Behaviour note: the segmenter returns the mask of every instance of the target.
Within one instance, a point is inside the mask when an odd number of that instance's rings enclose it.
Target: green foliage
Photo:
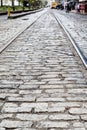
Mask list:
[[[39,6],[42,6],[46,3],[48,2],[45,0],[19,0],[17,1],[23,4],[24,2],[28,2],[30,6],[35,6],[33,7],[37,6],[35,7]]]
[[[10,0],[12,3],[11,10],[15,11],[16,10],[20,10],[29,9],[33,10],[31,9],[37,9],[42,7],[46,5],[47,3],[47,1],[45,0],[17,0],[19,4],[19,6],[15,6],[14,4],[14,0]],[[0,7],[0,12],[2,12],[5,11],[3,12],[7,11],[8,6],[4,6]],[[23,6],[24,4],[22,3],[27,2],[27,6]],[[4,0],[2,0],[2,1],[3,1]]]
[[[0,12],[7,12],[8,8],[8,6],[2,6],[4,7],[0,7]],[[15,6],[15,11],[23,10],[23,6]],[[13,7],[11,6],[9,6],[11,10],[12,11],[13,11]],[[28,10],[27,6],[26,8],[25,6],[25,10]]]
[[[0,7],[0,12],[4,12],[2,11],[6,12],[8,7],[9,6],[2,6],[4,7]]]

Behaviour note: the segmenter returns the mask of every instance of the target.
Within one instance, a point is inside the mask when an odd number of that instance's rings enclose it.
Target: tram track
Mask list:
[[[44,13],[42,14],[33,22],[29,25],[26,26],[19,32],[12,38],[4,45],[0,48],[0,54],[10,46],[16,38],[17,38],[25,31],[33,25]]]
[[[51,13],[55,18],[56,20],[60,25],[63,29],[66,34],[74,47],[80,58],[87,70],[87,58],[85,57],[80,49],[73,38],[69,32],[68,30],[67,32],[67,30],[63,24],[62,23],[58,16],[56,16],[52,11]],[[23,29],[12,38],[11,39],[9,42],[2,47],[0,49],[0,55],[7,47],[8,49],[9,44],[10,46],[14,40],[18,37],[25,31],[33,25],[41,16],[45,14],[46,13],[44,13],[40,15],[34,22],[29,25],[24,27]]]
[[[62,28],[57,23],[54,17],[48,12],[43,15],[28,29],[21,34],[2,54],[0,57],[0,97],[0,107],[1,111],[0,124],[0,130],[6,129],[13,130],[13,129],[18,130],[35,130],[33,129],[40,130],[45,130],[49,129],[50,130],[55,129],[55,130],[59,129],[63,130],[67,129],[68,130],[72,130],[76,129],[76,125],[81,122],[82,126],[81,129],[85,129],[86,120],[85,120],[87,116],[86,105],[87,98],[86,94],[87,94],[86,88],[87,84],[83,75],[80,67],[78,63],[78,58],[75,57],[71,49],[70,42]],[[82,120],[80,120],[83,119],[83,123]]]
[[[86,69],[87,69],[87,59],[84,55],[81,50],[78,46],[76,42],[69,32],[62,23],[58,16],[56,16],[52,11],[52,14],[55,18],[56,20],[60,25],[63,29],[66,34],[74,47],[80,58]]]

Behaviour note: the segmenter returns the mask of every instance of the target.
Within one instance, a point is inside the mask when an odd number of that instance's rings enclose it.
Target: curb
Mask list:
[[[0,15],[6,15],[8,13],[6,12],[0,12]]]
[[[31,11],[25,12],[27,13],[23,12],[18,14],[19,13],[13,14],[10,15],[12,16],[8,16],[8,19],[13,19],[21,17],[27,15],[35,13],[43,10],[43,7],[42,9]]]

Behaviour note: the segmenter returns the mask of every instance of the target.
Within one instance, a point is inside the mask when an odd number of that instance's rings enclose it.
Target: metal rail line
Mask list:
[[[34,22],[27,26],[26,26],[18,33],[12,38],[11,39],[9,42],[2,47],[0,49],[0,54],[5,50],[9,47],[7,46],[10,46],[14,40],[22,34],[22,33],[33,25],[44,13],[40,15]]]
[[[73,45],[75,49],[83,63],[87,70],[87,58],[85,57],[80,49],[73,38],[72,37],[65,27],[61,22],[58,16],[57,16],[52,12],[51,12],[53,16],[54,16],[56,20],[60,25],[63,29],[67,35],[69,39]],[[18,37],[26,30],[32,26],[43,14],[44,16],[44,13],[42,14],[30,25],[25,27],[17,34],[6,44],[1,48],[0,49],[0,54],[7,48],[8,48],[9,45],[12,44],[13,41]]]
[[[58,16],[57,16],[52,12],[53,15],[57,21],[63,29],[67,35],[69,39],[74,47],[80,58],[86,69],[87,69],[87,59],[83,54],[81,50],[78,46],[74,39],[73,38],[70,34],[65,27],[61,22]]]

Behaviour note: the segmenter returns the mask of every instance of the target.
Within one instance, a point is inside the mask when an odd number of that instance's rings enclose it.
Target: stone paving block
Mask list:
[[[74,122],[73,125],[75,128],[84,128],[84,123],[80,122]]]
[[[32,84],[24,84],[26,85],[22,85],[18,88],[23,89],[37,89],[38,87],[38,85]]]
[[[5,99],[5,98],[10,96],[10,95],[16,98],[18,95],[19,97],[19,94],[15,94],[7,93],[0,93],[0,99]]]
[[[85,122],[85,126],[87,130],[87,122]]]
[[[75,130],[87,130],[84,128],[74,128],[74,129]],[[73,129],[68,129],[69,130],[73,130]]]
[[[50,97],[48,98],[37,98],[37,101],[40,102],[64,102],[66,100],[63,98],[59,98],[61,97],[57,98],[59,97],[55,98]]]
[[[72,93],[79,94],[87,94],[87,89],[86,88],[84,89],[85,88],[82,88],[78,89],[68,89],[68,93]]]
[[[62,85],[40,85],[40,88],[46,89],[50,88],[48,89],[54,89],[58,88],[61,89],[65,87]]]
[[[20,89],[19,94],[23,94],[21,95],[25,94],[28,95],[29,94],[33,94],[37,95],[42,93],[42,90],[21,90]]]
[[[16,83],[12,84],[8,83],[10,84],[4,84],[4,83],[0,85],[0,89],[4,89],[2,88],[7,89],[14,89],[18,87],[20,85],[18,84],[14,84]]]
[[[84,121],[87,121],[87,114],[83,115],[81,115],[81,119]]]
[[[80,115],[85,114],[87,114],[87,109],[85,108],[71,108],[69,111],[70,114]]]
[[[29,112],[27,111],[34,109],[34,113],[35,112],[47,111],[48,105],[48,103],[22,103],[20,106],[20,107],[22,111],[22,107],[25,111],[25,112]]]
[[[13,116],[13,114],[0,114],[0,120],[5,119],[12,118]]]
[[[14,81],[10,80],[1,80],[2,85],[3,84],[7,84],[5,85],[9,84],[13,84],[11,85],[17,84],[15,85],[19,84],[22,84],[23,82],[24,81],[20,81],[12,80]]]
[[[5,103],[1,102],[0,102],[0,107]]]
[[[15,103],[5,103],[3,107],[2,108],[1,112],[3,113],[4,112],[12,112],[15,113],[13,112],[18,112],[18,105]]]
[[[14,121],[7,119],[8,120],[4,120],[0,123],[0,127],[3,127],[11,129],[12,128],[13,129],[14,128],[27,127],[31,127],[32,123],[31,121],[27,121],[29,122],[25,121],[27,122],[17,121],[14,120]]]
[[[56,103],[51,103],[50,106],[53,107],[63,107],[68,108],[77,107],[81,107],[81,105],[77,102],[60,102]]]
[[[52,93],[49,95],[53,98],[57,97],[56,98],[58,97],[61,98],[65,98],[66,100],[66,98],[71,96],[71,94],[67,93],[66,90],[67,89],[63,90],[66,91],[64,93],[60,93],[56,92],[57,93]],[[74,95],[73,93],[72,96]]]
[[[70,121],[71,119],[71,121],[75,120],[79,120],[80,119],[79,116],[75,116],[67,114],[63,114],[65,113],[61,114],[54,114],[49,116],[49,119],[55,121],[53,120],[66,121]]]
[[[56,75],[51,74],[53,75],[43,75],[39,77],[42,79],[46,79],[57,78],[58,77],[57,73]]]
[[[1,93],[5,94],[9,94],[8,93],[16,95],[14,94],[17,94],[17,90],[15,89],[0,89],[0,93],[3,94]]]
[[[25,95],[22,97],[18,96],[20,97],[8,97],[7,100],[9,101],[18,102],[22,102],[26,101],[30,102],[35,101],[35,96],[31,95]]]
[[[80,97],[80,95],[73,96],[71,97],[67,97],[67,101],[69,101],[74,102],[72,101],[77,102],[86,102],[87,100],[87,99],[86,95],[83,94],[82,96],[82,93]]]
[[[63,89],[51,89],[53,90],[49,89],[46,89],[45,92],[48,93],[64,93],[65,90]]]
[[[24,121],[22,120],[26,121],[24,120],[29,121],[39,121],[42,120],[40,121],[45,120],[48,118],[48,115],[44,114],[45,115],[41,114],[40,115],[36,114],[28,114],[24,113],[26,114],[17,114],[16,118],[21,120]]]
[[[58,122],[46,121],[42,121],[44,122],[40,121],[42,122],[37,123],[36,128],[68,128],[69,127],[69,123],[67,122]]]
[[[65,87],[70,89],[74,88],[78,88],[78,89],[82,88],[86,88],[87,86],[86,84],[68,84],[64,86],[67,86]]]
[[[65,109],[65,107],[49,107],[47,111],[51,113],[51,112],[64,113]]]

